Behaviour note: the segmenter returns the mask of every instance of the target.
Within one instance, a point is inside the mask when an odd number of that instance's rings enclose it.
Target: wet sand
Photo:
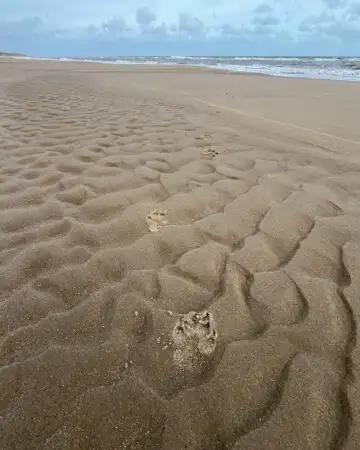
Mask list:
[[[274,78],[181,67],[106,66],[101,64],[24,61],[1,58],[0,63],[0,444],[2,450],[162,449],[167,450],[283,450],[358,449],[360,440],[360,353],[356,338],[360,309],[360,83]]]

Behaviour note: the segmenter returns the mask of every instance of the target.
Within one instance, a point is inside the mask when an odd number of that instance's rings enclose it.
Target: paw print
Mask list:
[[[167,214],[166,210],[155,209],[155,210],[150,213],[146,216],[146,221],[148,225],[149,231],[154,232],[158,232],[164,226],[168,224],[168,222],[165,218]]]
[[[202,156],[208,159],[213,159],[220,154],[219,153],[215,148],[209,147],[211,148],[206,149],[202,151]]]
[[[213,317],[210,312],[206,311],[196,312],[192,311],[180,317],[174,327],[172,335],[173,340],[176,350],[173,355],[175,363],[192,371],[197,357],[209,356],[214,352],[218,335]]]

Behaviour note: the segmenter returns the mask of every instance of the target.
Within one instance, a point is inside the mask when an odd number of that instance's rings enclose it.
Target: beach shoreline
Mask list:
[[[187,56],[178,57],[174,56],[130,57],[121,56],[117,57],[59,58],[40,58],[25,56],[16,56],[15,58],[21,59],[46,61],[49,60],[74,63],[81,62],[113,65],[132,66],[155,66],[166,67],[174,65],[180,67],[196,67],[206,69],[211,69],[240,74],[256,74],[284,78],[330,80],[337,81],[360,82],[359,70],[360,70],[360,57],[286,57],[241,57],[219,56],[215,57],[193,56]]]
[[[356,450],[360,441],[360,352],[356,337],[360,313],[360,176],[359,83],[242,74],[194,67],[114,65],[74,62],[24,60],[0,57],[0,340],[1,418],[0,449],[5,450],[144,449],[181,450],[295,450],[340,448]]]

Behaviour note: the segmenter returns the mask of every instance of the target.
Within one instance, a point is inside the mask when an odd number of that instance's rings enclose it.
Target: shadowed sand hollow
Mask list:
[[[359,84],[236,75],[192,68],[134,68],[75,63],[1,60],[0,72],[0,450],[156,450],[296,450],[359,449],[360,438],[359,349],[355,340],[360,311],[360,205]]]

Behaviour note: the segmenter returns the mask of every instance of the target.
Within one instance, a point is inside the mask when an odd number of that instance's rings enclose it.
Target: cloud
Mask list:
[[[302,32],[315,34],[320,34],[336,20],[335,15],[329,12],[324,12],[319,15],[315,15],[311,16],[304,20],[300,23],[298,29]]]
[[[300,41],[325,42],[331,45],[332,53],[343,54],[347,55],[350,54],[349,49],[354,49],[357,54],[356,47],[356,43],[360,41],[360,24],[348,20],[344,20],[344,17],[329,12],[325,12],[320,15],[313,16],[302,22],[299,27],[300,37]],[[355,46],[352,46],[351,42],[355,42]]]
[[[350,23],[348,22],[344,22],[340,20],[336,20],[324,26],[323,32],[328,38],[335,39],[341,43],[356,42],[360,42],[360,28],[359,24]]]
[[[254,15],[252,19],[252,23],[255,27],[252,31],[261,35],[268,34],[271,32],[270,27],[276,26],[280,23],[280,19],[274,15],[274,9],[269,5],[264,3],[257,6],[253,11]]]
[[[157,23],[157,18],[156,14],[146,7],[139,7],[136,12],[136,23],[140,28],[138,36],[132,36],[138,39],[140,38],[145,40],[158,39],[167,39],[171,34],[172,30],[173,29],[163,22],[160,24]]]
[[[198,36],[205,33],[205,29],[204,24],[199,18],[188,13],[180,13],[178,21],[178,29],[180,33],[189,36]]]
[[[146,27],[151,25],[152,24],[156,21],[156,15],[146,7],[141,7],[137,9],[136,14],[136,20],[138,24],[142,27]]]
[[[174,3],[167,0],[134,0],[130,1],[102,0],[100,9],[98,0],[62,0],[53,4],[50,9],[48,0],[12,0],[2,5],[0,20],[0,50],[15,51],[44,56],[51,55],[67,56],[83,54],[90,55],[147,54],[278,54],[355,54],[359,52],[358,46],[360,29],[360,0],[271,0],[267,3],[263,0],[195,0],[184,0]]]
[[[245,36],[246,34],[246,30],[242,27],[243,28],[238,28],[233,26],[228,23],[223,23],[225,24],[222,24],[219,30],[220,30],[221,37],[222,36],[226,38],[240,38]]]
[[[101,25],[101,31],[116,38],[120,36],[123,36],[125,31],[127,30],[127,24],[124,18],[120,17],[117,17],[104,22]]]
[[[322,0],[326,6],[327,6],[332,9],[341,8],[345,6],[346,4],[346,0]]]
[[[273,26],[278,25],[280,21],[279,20],[278,18],[274,16],[268,15],[262,16],[264,15],[260,15],[254,17],[252,22],[256,25],[263,26]]]
[[[352,3],[348,8],[346,12],[347,17],[349,17],[349,19],[353,21],[354,20],[360,19],[360,3]]]
[[[253,10],[255,14],[269,14],[273,12],[273,8],[267,4],[264,3],[259,5]]]
[[[29,16],[31,17],[26,17],[22,19],[16,20],[10,22],[0,21],[0,36],[4,37],[9,36],[22,36],[31,35],[39,33],[43,30],[44,26],[42,20],[38,17],[33,17]]]

